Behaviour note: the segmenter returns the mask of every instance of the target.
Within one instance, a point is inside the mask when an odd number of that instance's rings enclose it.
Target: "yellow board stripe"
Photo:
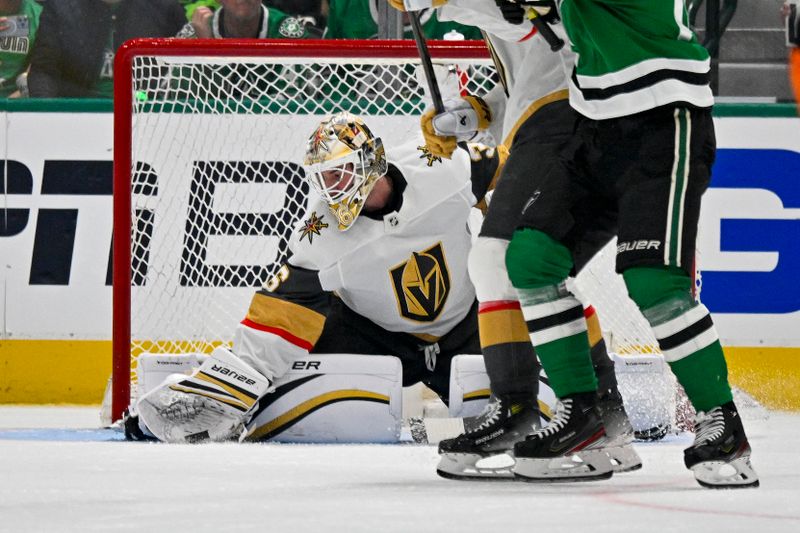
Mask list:
[[[256,293],[253,298],[246,318],[258,324],[283,330],[298,338],[306,341],[313,346],[321,335],[325,320],[324,315],[303,306],[278,298],[262,294]]]
[[[480,341],[482,349],[491,346],[503,343],[520,342],[530,343],[529,333],[521,309],[501,309],[492,311],[482,312],[478,315]]]
[[[196,378],[211,383],[220,387],[239,400],[249,408],[257,401],[257,398],[253,398],[252,395],[246,393],[238,390],[229,384],[219,379],[204,373],[200,372],[194,377]]]
[[[783,410],[800,410],[800,348],[756,347],[724,347],[731,384],[745,391],[766,407]]]
[[[211,354],[216,347],[223,346],[230,347],[230,342],[214,341],[167,340],[151,341],[134,339],[131,343],[132,347],[131,352],[133,357],[137,357],[143,353],[179,354],[190,353],[200,353]]]
[[[249,440],[256,440],[275,431],[277,429],[293,422],[297,419],[302,417],[321,406],[332,401],[351,400],[369,400],[390,403],[390,398],[385,395],[357,389],[345,389],[334,391],[320,395],[305,401],[279,416],[254,430],[247,438]]]
[[[63,340],[15,340],[1,339],[0,344],[0,404],[25,404],[29,405],[58,404],[100,405],[111,372],[111,341]],[[728,364],[731,384],[744,390],[769,409],[800,410],[800,347],[728,347],[724,348]],[[176,339],[168,344],[174,346],[196,344],[186,340]],[[36,375],[37,379],[31,380],[30,375]],[[152,343],[153,347],[164,343]]]

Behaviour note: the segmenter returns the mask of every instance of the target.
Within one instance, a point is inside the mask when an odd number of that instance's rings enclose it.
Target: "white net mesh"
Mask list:
[[[300,174],[306,138],[324,114],[344,109],[364,117],[373,131],[391,145],[418,133],[419,116],[427,104],[415,74],[414,60],[312,60],[308,59],[137,57],[133,66],[134,88],[132,206],[133,225],[132,260],[131,354],[155,351],[165,353],[210,352],[216,344],[230,342],[236,324],[243,318],[253,291],[283,263],[289,234],[303,213],[309,191]],[[484,59],[464,67],[468,74],[467,91],[482,93],[493,87],[492,72]]]
[[[132,139],[132,260],[131,353],[134,358],[142,352],[179,353],[207,353],[220,343],[230,343],[235,326],[245,315],[253,290],[273,273],[285,258],[288,237],[304,211],[309,188],[301,181],[301,163],[306,139],[322,115],[343,109],[362,116],[388,147],[418,133],[420,115],[427,103],[416,73],[417,60],[384,59],[230,58],[137,56],[133,64],[134,109]],[[613,270],[613,244],[586,269],[577,285],[596,308],[615,351],[655,351],[653,337]],[[482,95],[495,84],[493,70],[486,59],[460,60],[457,73],[452,66],[454,89]]]
[[[615,273],[616,237],[586,266],[575,280],[573,290],[582,297],[583,302],[592,304],[597,311],[608,349],[620,355],[638,353],[660,353],[657,343],[650,327],[635,304],[627,295],[627,291],[621,276]]]

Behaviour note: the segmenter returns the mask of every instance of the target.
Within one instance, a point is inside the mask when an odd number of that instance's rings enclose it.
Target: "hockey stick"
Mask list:
[[[445,110],[440,91],[435,74],[430,54],[424,36],[421,26],[418,12],[408,12],[412,31],[417,47],[424,73],[433,102],[434,108],[437,114],[443,113]]]

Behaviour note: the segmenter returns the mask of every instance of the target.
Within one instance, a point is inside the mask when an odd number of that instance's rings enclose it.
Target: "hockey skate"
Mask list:
[[[606,449],[608,440],[601,416],[597,407],[596,393],[592,392],[569,395],[557,402],[555,415],[548,425],[534,433],[514,446],[514,453],[516,460],[514,471],[516,477],[526,481],[541,482],[589,481],[610,478],[614,472],[614,467]]]
[[[634,432],[624,407],[621,395],[617,392],[602,396],[597,403],[605,428],[608,440],[606,450],[611,460],[615,473],[631,472],[642,468],[642,461],[632,444],[634,437]]]
[[[491,480],[514,480],[512,450],[515,442],[519,441],[540,427],[540,411],[533,401],[515,402],[508,397],[500,396],[491,399],[480,415],[464,419],[465,432],[457,437],[441,441],[439,445],[440,462],[437,467],[437,474],[448,479]],[[479,465],[482,460],[506,454],[510,460],[499,466]]]
[[[732,401],[706,412],[698,412],[695,418],[695,439],[693,444],[684,451],[685,466],[692,470],[698,483],[703,487],[719,489],[759,487],[759,479],[750,462],[751,449],[744,431],[739,414]]]

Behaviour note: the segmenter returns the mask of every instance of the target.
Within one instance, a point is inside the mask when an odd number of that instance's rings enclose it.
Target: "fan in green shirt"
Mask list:
[[[179,33],[178,37],[190,38],[194,37],[203,38],[308,38],[312,37],[307,28],[307,21],[287,14],[277,9],[265,6],[258,0],[250,0],[246,2],[230,2],[226,0],[199,0],[186,5],[187,15],[190,21]]]
[[[16,79],[27,68],[29,52],[33,46],[42,7],[33,0],[0,0],[0,97],[8,97],[17,90]]]
[[[382,0],[330,0],[330,8],[326,30],[324,34],[324,38],[335,39],[345,38],[354,39],[367,39],[376,38],[378,33],[378,11],[377,2]],[[463,35],[465,39],[483,39],[480,30],[474,27],[451,22],[439,21],[434,10],[427,9],[419,12],[424,33],[428,39],[442,39],[445,34],[454,30]],[[413,38],[409,24],[404,24],[404,38]]]

